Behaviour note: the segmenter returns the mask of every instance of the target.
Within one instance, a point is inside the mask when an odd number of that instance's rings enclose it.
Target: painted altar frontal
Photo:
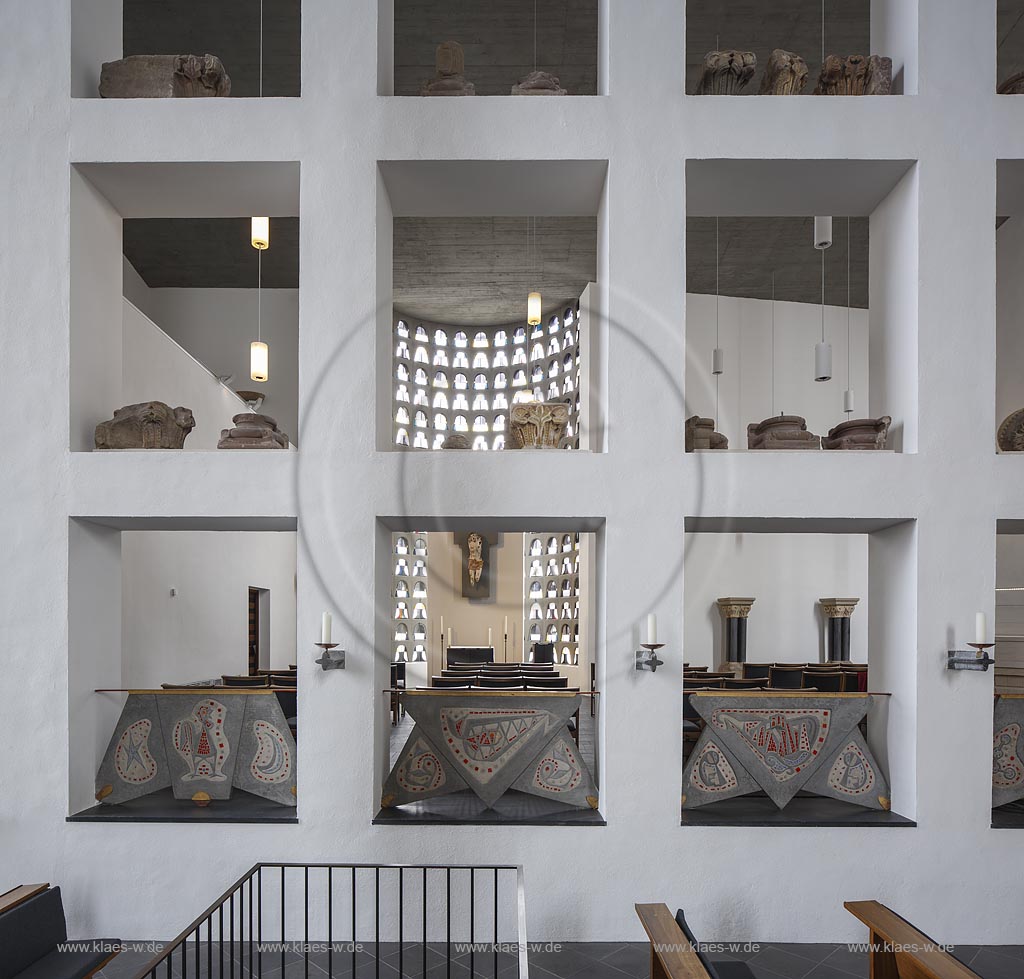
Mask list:
[[[800,791],[874,809],[890,809],[890,791],[885,777],[858,727],[866,716],[873,694],[797,692],[695,691],[690,702],[706,724],[684,768],[682,809],[693,809],[722,800],[762,791],[782,810]]]
[[[381,807],[388,808],[470,789],[490,808],[510,789],[550,799],[578,808],[598,808],[598,790],[567,726],[583,700],[578,693],[557,691],[526,693],[520,691],[482,692],[441,688],[405,692],[403,702],[416,724],[383,786]]]
[[[207,689],[130,691],[96,776],[96,800],[107,805],[119,804],[170,787],[175,798],[203,803],[230,798],[235,788],[286,806],[296,806],[296,744],[274,691]]]
[[[1024,695],[1003,695],[996,696],[994,711],[993,761],[992,766],[992,804],[994,808],[1024,799],[1024,699]]]

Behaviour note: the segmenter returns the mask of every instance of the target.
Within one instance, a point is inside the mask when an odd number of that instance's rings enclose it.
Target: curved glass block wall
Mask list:
[[[456,433],[464,435],[474,451],[492,451],[506,449],[511,405],[526,401],[564,402],[570,406],[570,416],[562,448],[580,449],[580,370],[579,303],[574,303],[536,327],[508,326],[466,330],[396,319],[393,326],[393,443],[398,448],[440,450],[447,438]]]
[[[427,537],[425,533],[402,533],[392,534],[393,568],[392,591],[394,627],[392,645],[392,662],[426,662],[428,613],[427,594]]]
[[[522,635],[525,641],[524,657],[533,662],[533,644],[539,642],[554,642],[556,664],[567,666],[580,666],[580,628],[581,614],[580,561],[580,533],[533,533],[524,534],[524,619]]]

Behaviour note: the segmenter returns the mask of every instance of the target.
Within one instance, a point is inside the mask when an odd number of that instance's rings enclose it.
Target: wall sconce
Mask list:
[[[974,651],[964,650],[949,650],[947,656],[947,670],[987,672],[990,665],[994,664],[995,660],[986,652],[996,644],[987,641],[987,630],[985,613],[979,611],[976,615],[976,641],[967,644]]]
[[[655,673],[658,667],[665,663],[657,657],[656,651],[666,644],[657,642],[657,623],[655,613],[650,613],[647,618],[647,642],[641,643],[642,649],[635,652],[635,670]]]
[[[314,644],[323,650],[322,655],[314,661],[325,671],[339,669],[345,669],[345,650],[336,650],[339,644],[331,641],[332,633],[332,617],[330,613],[325,611],[322,617],[321,640]]]

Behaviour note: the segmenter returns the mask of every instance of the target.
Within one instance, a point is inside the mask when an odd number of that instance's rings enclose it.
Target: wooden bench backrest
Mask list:
[[[635,908],[651,943],[651,962],[650,973],[651,979],[710,979],[709,975],[667,906],[663,904],[636,904]]]
[[[896,947],[888,951],[880,947],[870,952],[872,979],[979,979],[979,975],[938,946],[933,940],[890,909],[876,901],[843,902],[847,910],[870,928],[870,943],[880,946],[886,943]]]
[[[49,883],[19,885],[0,895],[0,914],[15,907],[49,888]]]

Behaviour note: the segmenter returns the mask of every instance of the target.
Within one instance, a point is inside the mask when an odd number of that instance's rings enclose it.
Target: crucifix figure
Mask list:
[[[462,565],[462,596],[471,599],[485,599],[490,597],[489,547],[496,542],[496,535],[477,532],[470,532],[465,534],[455,534],[455,541],[462,549],[465,555]]]

